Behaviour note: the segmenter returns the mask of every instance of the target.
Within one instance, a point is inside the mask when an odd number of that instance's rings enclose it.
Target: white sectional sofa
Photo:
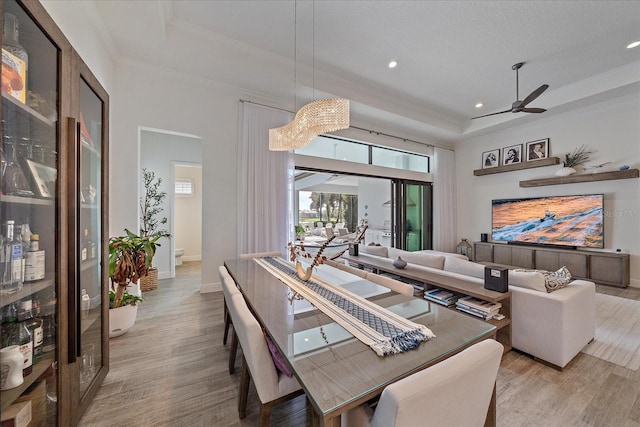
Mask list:
[[[562,369],[595,337],[595,283],[583,280],[574,280],[566,287],[547,293],[545,285],[545,276],[539,272],[526,272],[509,270],[509,289],[512,294],[511,308],[512,322],[512,347],[533,356],[541,361]],[[408,252],[393,248],[365,246],[360,246],[360,252],[369,256],[377,256],[395,259],[399,256],[405,261],[437,278],[446,276],[461,278],[480,287],[484,286],[484,265],[472,262],[462,255],[433,251]]]

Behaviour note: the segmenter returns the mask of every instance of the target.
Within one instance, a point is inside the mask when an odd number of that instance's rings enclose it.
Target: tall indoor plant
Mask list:
[[[167,193],[161,190],[162,179],[155,176],[155,172],[142,168],[143,176],[144,196],[140,198],[140,237],[146,237],[150,239],[154,239],[154,242],[164,237],[169,238],[170,236],[169,232],[161,226],[167,223],[167,218],[161,215],[163,211],[163,204],[166,197]],[[146,290],[157,289],[158,279],[157,271],[150,263],[148,274],[141,282],[141,290]]]

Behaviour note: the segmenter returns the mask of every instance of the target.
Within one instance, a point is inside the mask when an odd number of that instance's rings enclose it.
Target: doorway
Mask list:
[[[173,162],[174,201],[173,205],[174,231],[172,242],[173,246],[174,258],[175,278],[185,274],[190,274],[195,269],[200,267],[202,256],[202,216],[194,213],[202,213],[202,165],[193,163]]]

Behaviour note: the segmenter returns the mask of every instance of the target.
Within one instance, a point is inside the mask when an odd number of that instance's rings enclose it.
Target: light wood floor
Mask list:
[[[228,346],[222,347],[222,293],[200,294],[200,263],[187,263],[177,269],[179,276],[171,280],[161,280],[158,289],[144,293],[145,301],[139,308],[137,324],[128,333],[110,341],[111,359],[110,372],[80,424],[86,426],[251,426],[257,425],[257,397],[252,389],[250,393],[247,419],[238,420],[237,399],[238,375],[228,375]],[[518,352],[512,351],[504,355],[497,381],[498,427],[530,426],[583,426],[640,427],[640,371],[631,371],[588,355],[581,353],[561,372],[545,366]],[[306,399],[302,396],[275,408],[271,425],[287,427],[311,425],[306,410]],[[599,286],[597,291],[640,300],[640,289],[621,290]]]

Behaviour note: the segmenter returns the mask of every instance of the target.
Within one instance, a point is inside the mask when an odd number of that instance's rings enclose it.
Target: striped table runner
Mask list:
[[[347,290],[329,283],[315,276],[305,282],[299,278],[294,266],[280,258],[254,258],[256,262],[293,290],[298,293],[320,310],[381,356],[399,353],[419,346],[421,342],[436,337],[426,326],[414,323]]]

